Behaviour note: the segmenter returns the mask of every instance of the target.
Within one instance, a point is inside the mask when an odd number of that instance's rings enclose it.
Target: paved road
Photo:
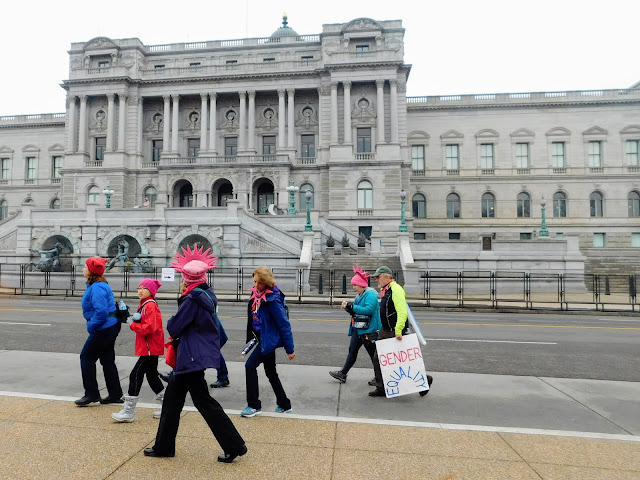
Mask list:
[[[640,317],[584,314],[529,313],[525,314],[487,312],[442,312],[430,310],[416,310],[416,315],[429,341],[424,353],[428,370],[444,372],[596,379],[640,382],[640,348]],[[5,350],[78,353],[86,339],[79,299],[12,297],[1,296],[0,301],[0,336]],[[291,305],[290,309],[296,344],[296,365],[340,366],[345,357],[348,344],[346,314],[338,308]],[[244,344],[245,308],[243,304],[223,303],[220,307],[220,315],[231,339],[223,351],[228,361],[243,361],[239,353]],[[132,356],[134,335],[125,330],[118,338],[116,354]],[[175,302],[160,302],[165,321],[176,311]],[[370,364],[363,352],[355,367],[369,368]]]

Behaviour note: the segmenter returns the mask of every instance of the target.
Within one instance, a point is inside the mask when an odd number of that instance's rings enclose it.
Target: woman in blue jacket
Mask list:
[[[259,398],[257,368],[262,362],[267,377],[276,396],[277,406],[275,413],[288,413],[292,411],[291,403],[286,394],[279,378],[276,368],[276,349],[283,346],[290,360],[294,360],[295,356],[293,338],[291,327],[285,308],[284,295],[277,286],[271,269],[266,266],[256,267],[253,273],[254,288],[250,289],[252,295],[248,304],[247,343],[254,339],[259,343],[245,363],[246,381],[247,407],[242,410],[241,417],[252,417],[261,413],[261,402]]]
[[[116,307],[113,293],[104,276],[106,259],[98,257],[91,257],[86,260],[83,271],[83,275],[87,280],[87,288],[82,299],[82,305],[83,315],[87,322],[86,326],[89,334],[80,355],[81,369],[85,393],[83,397],[75,401],[76,405],[82,407],[99,402],[104,404],[115,403],[123,403],[122,396],[123,394],[115,361],[115,341],[120,331],[121,324],[115,316]],[[96,363],[99,359],[102,365],[108,393],[107,398],[101,399],[96,378]]]
[[[218,368],[220,364],[221,329],[216,313],[217,299],[212,289],[206,282],[206,271],[215,268],[216,258],[209,254],[209,250],[203,253],[203,247],[194,246],[193,252],[190,247],[183,249],[184,256],[178,254],[171,266],[181,273],[186,287],[178,302],[178,312],[167,322],[167,329],[175,344],[178,343],[174,378],[166,387],[159,425],[154,446],[144,450],[145,456],[158,457],[173,457],[175,453],[175,441],[179,425],[181,412],[188,391],[195,406],[206,422],[224,452],[217,457],[219,462],[230,463],[237,457],[247,453],[247,448],[243,439],[219,403],[210,396],[205,376],[205,368]]]
[[[342,301],[342,306],[352,317],[348,334],[351,338],[348,355],[341,370],[328,372],[330,375],[342,383],[346,382],[348,373],[356,361],[359,349],[364,346],[373,363],[376,350],[375,343],[378,331],[381,327],[381,323],[377,292],[372,288],[368,286],[368,280],[370,276],[356,265],[353,270],[355,274],[351,279],[351,283],[357,294],[353,302]],[[353,317],[357,314],[369,319],[367,323],[356,323]]]

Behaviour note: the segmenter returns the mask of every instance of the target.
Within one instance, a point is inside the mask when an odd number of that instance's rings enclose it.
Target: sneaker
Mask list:
[[[213,388],[220,388],[227,387],[231,384],[230,383],[228,379],[224,380],[218,380],[214,383],[210,384],[210,387]]]
[[[244,417],[253,417],[262,413],[261,409],[257,409],[247,406],[241,412],[241,416]]]
[[[286,413],[284,414],[292,413],[292,408],[286,409],[286,410],[283,408],[279,406],[275,409],[275,413]]]
[[[368,381],[368,385],[370,386],[374,386],[375,388],[376,384],[376,380],[374,377],[372,380]]]
[[[338,380],[342,383],[346,383],[347,377],[342,371],[330,371],[329,374],[334,378]]]
[[[433,378],[431,375],[427,375],[427,379],[428,385],[430,388],[433,382]],[[420,391],[419,394],[420,396],[424,396],[428,394],[430,390]]]
[[[369,392],[368,395],[372,397],[386,397],[386,394],[384,390],[381,390],[376,388],[375,390]]]

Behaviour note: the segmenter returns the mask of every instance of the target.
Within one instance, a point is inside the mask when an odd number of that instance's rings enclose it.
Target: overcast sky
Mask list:
[[[626,88],[640,80],[638,54],[640,1],[636,0],[539,0],[524,2],[516,0],[384,0],[325,0],[306,2],[298,0],[191,0],[187,2],[160,0],[153,2],[114,0],[95,2],[84,0],[61,0],[56,2],[37,0],[11,3],[11,13],[4,12],[0,36],[2,60],[0,115],[64,112],[65,91],[59,86],[68,76],[68,51],[72,42],[84,42],[100,35],[116,39],[137,37],[146,45],[269,36],[280,26],[282,13],[288,13],[290,26],[300,34],[321,34],[323,24],[347,22],[357,17],[369,17],[378,20],[401,19],[405,30],[405,62],[412,65],[407,91],[408,96],[429,95]]]

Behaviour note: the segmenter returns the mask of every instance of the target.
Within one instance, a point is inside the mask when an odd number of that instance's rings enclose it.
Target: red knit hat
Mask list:
[[[87,267],[89,271],[95,275],[102,276],[105,272],[105,266],[107,262],[107,259],[99,257],[89,257],[85,262]]]
[[[148,289],[151,294],[152,297],[155,297],[157,291],[160,287],[163,284],[157,280],[149,278],[144,278],[141,282],[140,280],[139,286],[141,286],[147,289]]]

